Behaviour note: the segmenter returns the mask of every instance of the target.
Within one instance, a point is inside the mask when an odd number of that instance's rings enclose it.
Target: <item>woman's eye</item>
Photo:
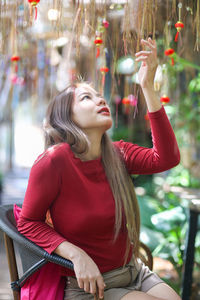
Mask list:
[[[92,98],[88,95],[85,96],[81,99],[83,100],[87,99],[85,100],[90,99]]]

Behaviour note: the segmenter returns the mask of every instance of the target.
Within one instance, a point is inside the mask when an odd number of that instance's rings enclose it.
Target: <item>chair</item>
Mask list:
[[[73,270],[73,263],[70,261],[59,256],[55,254],[50,254],[46,251],[29,240],[17,231],[16,224],[13,212],[13,205],[5,205],[0,207],[0,228],[4,234],[4,239],[7,257],[10,276],[11,282],[11,287],[13,291],[13,300],[20,300],[20,290],[28,278],[33,274],[40,268],[48,262],[52,262],[61,266],[69,268]],[[152,270],[153,264],[153,260],[152,255],[148,247],[142,243],[140,245],[141,253],[140,257],[143,262]],[[18,271],[18,266],[16,258],[16,249],[18,249],[20,258],[22,264],[23,274],[21,278],[19,278]]]

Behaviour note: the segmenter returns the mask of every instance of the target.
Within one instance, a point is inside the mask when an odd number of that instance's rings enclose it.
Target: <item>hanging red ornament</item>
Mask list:
[[[102,23],[105,28],[108,28],[109,26],[109,22],[105,19],[103,19]]]
[[[100,37],[96,37],[95,41],[94,42],[96,45],[96,58],[99,57],[100,53],[100,46],[103,42],[103,41]]]
[[[122,104],[127,105],[129,105],[131,101],[130,100],[129,98],[124,97],[122,100]]]
[[[16,55],[15,55],[11,57],[11,61],[14,62],[14,67],[15,65],[14,70],[15,68],[15,73],[19,72],[18,71],[18,62],[20,59],[20,57]]]
[[[104,67],[100,68],[100,71],[105,74],[106,73],[110,70],[109,69],[108,67]]]
[[[100,68],[100,70],[102,74],[102,90],[104,88],[105,82],[105,77],[106,73],[110,70],[109,69],[108,67],[104,67]]]
[[[174,65],[174,61],[173,54],[175,53],[174,49],[170,48],[169,48],[165,50],[165,55],[171,57],[171,61],[172,67]]]
[[[183,27],[184,29],[184,24],[182,22],[178,21],[175,25],[175,26],[177,30],[177,32],[175,38],[175,42],[179,41],[178,40],[178,37],[180,32]]]
[[[181,21],[181,14],[182,4],[180,1],[178,4],[178,21],[175,25],[175,26],[177,30],[177,32],[175,38],[175,42],[179,41],[178,40],[179,34],[182,28],[184,28],[184,25]]]
[[[165,95],[161,97],[160,100],[163,105],[164,105],[170,102],[170,98]]]
[[[124,109],[125,113],[125,114],[129,114],[130,110],[130,104],[131,102],[129,98],[128,97],[124,97],[122,100],[122,104],[124,105],[125,111]]]
[[[147,112],[144,116],[144,119],[147,121],[149,121],[149,116]]]
[[[28,0],[28,1],[30,4],[30,13],[32,18],[32,8],[35,7],[35,21],[37,18],[37,4],[41,1],[39,0]]]

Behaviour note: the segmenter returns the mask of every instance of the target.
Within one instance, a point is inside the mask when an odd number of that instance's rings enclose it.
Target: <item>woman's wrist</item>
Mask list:
[[[83,252],[83,250],[73,244],[66,241],[64,241],[56,248],[54,252],[59,255],[63,257],[72,261],[79,255],[82,250]]]
[[[143,86],[142,89],[147,105],[148,111],[150,112],[154,112],[159,110],[162,106],[158,97],[158,96],[154,90],[154,87],[152,85],[148,85],[150,86],[144,88]]]

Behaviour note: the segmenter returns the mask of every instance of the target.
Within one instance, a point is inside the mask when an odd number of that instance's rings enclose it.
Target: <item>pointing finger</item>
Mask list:
[[[155,45],[155,40],[151,40],[153,39],[150,37],[148,38],[148,42],[152,44],[154,47]]]
[[[157,47],[148,41],[143,39],[141,41],[142,44],[149,47],[150,49],[155,50],[156,48]]]

